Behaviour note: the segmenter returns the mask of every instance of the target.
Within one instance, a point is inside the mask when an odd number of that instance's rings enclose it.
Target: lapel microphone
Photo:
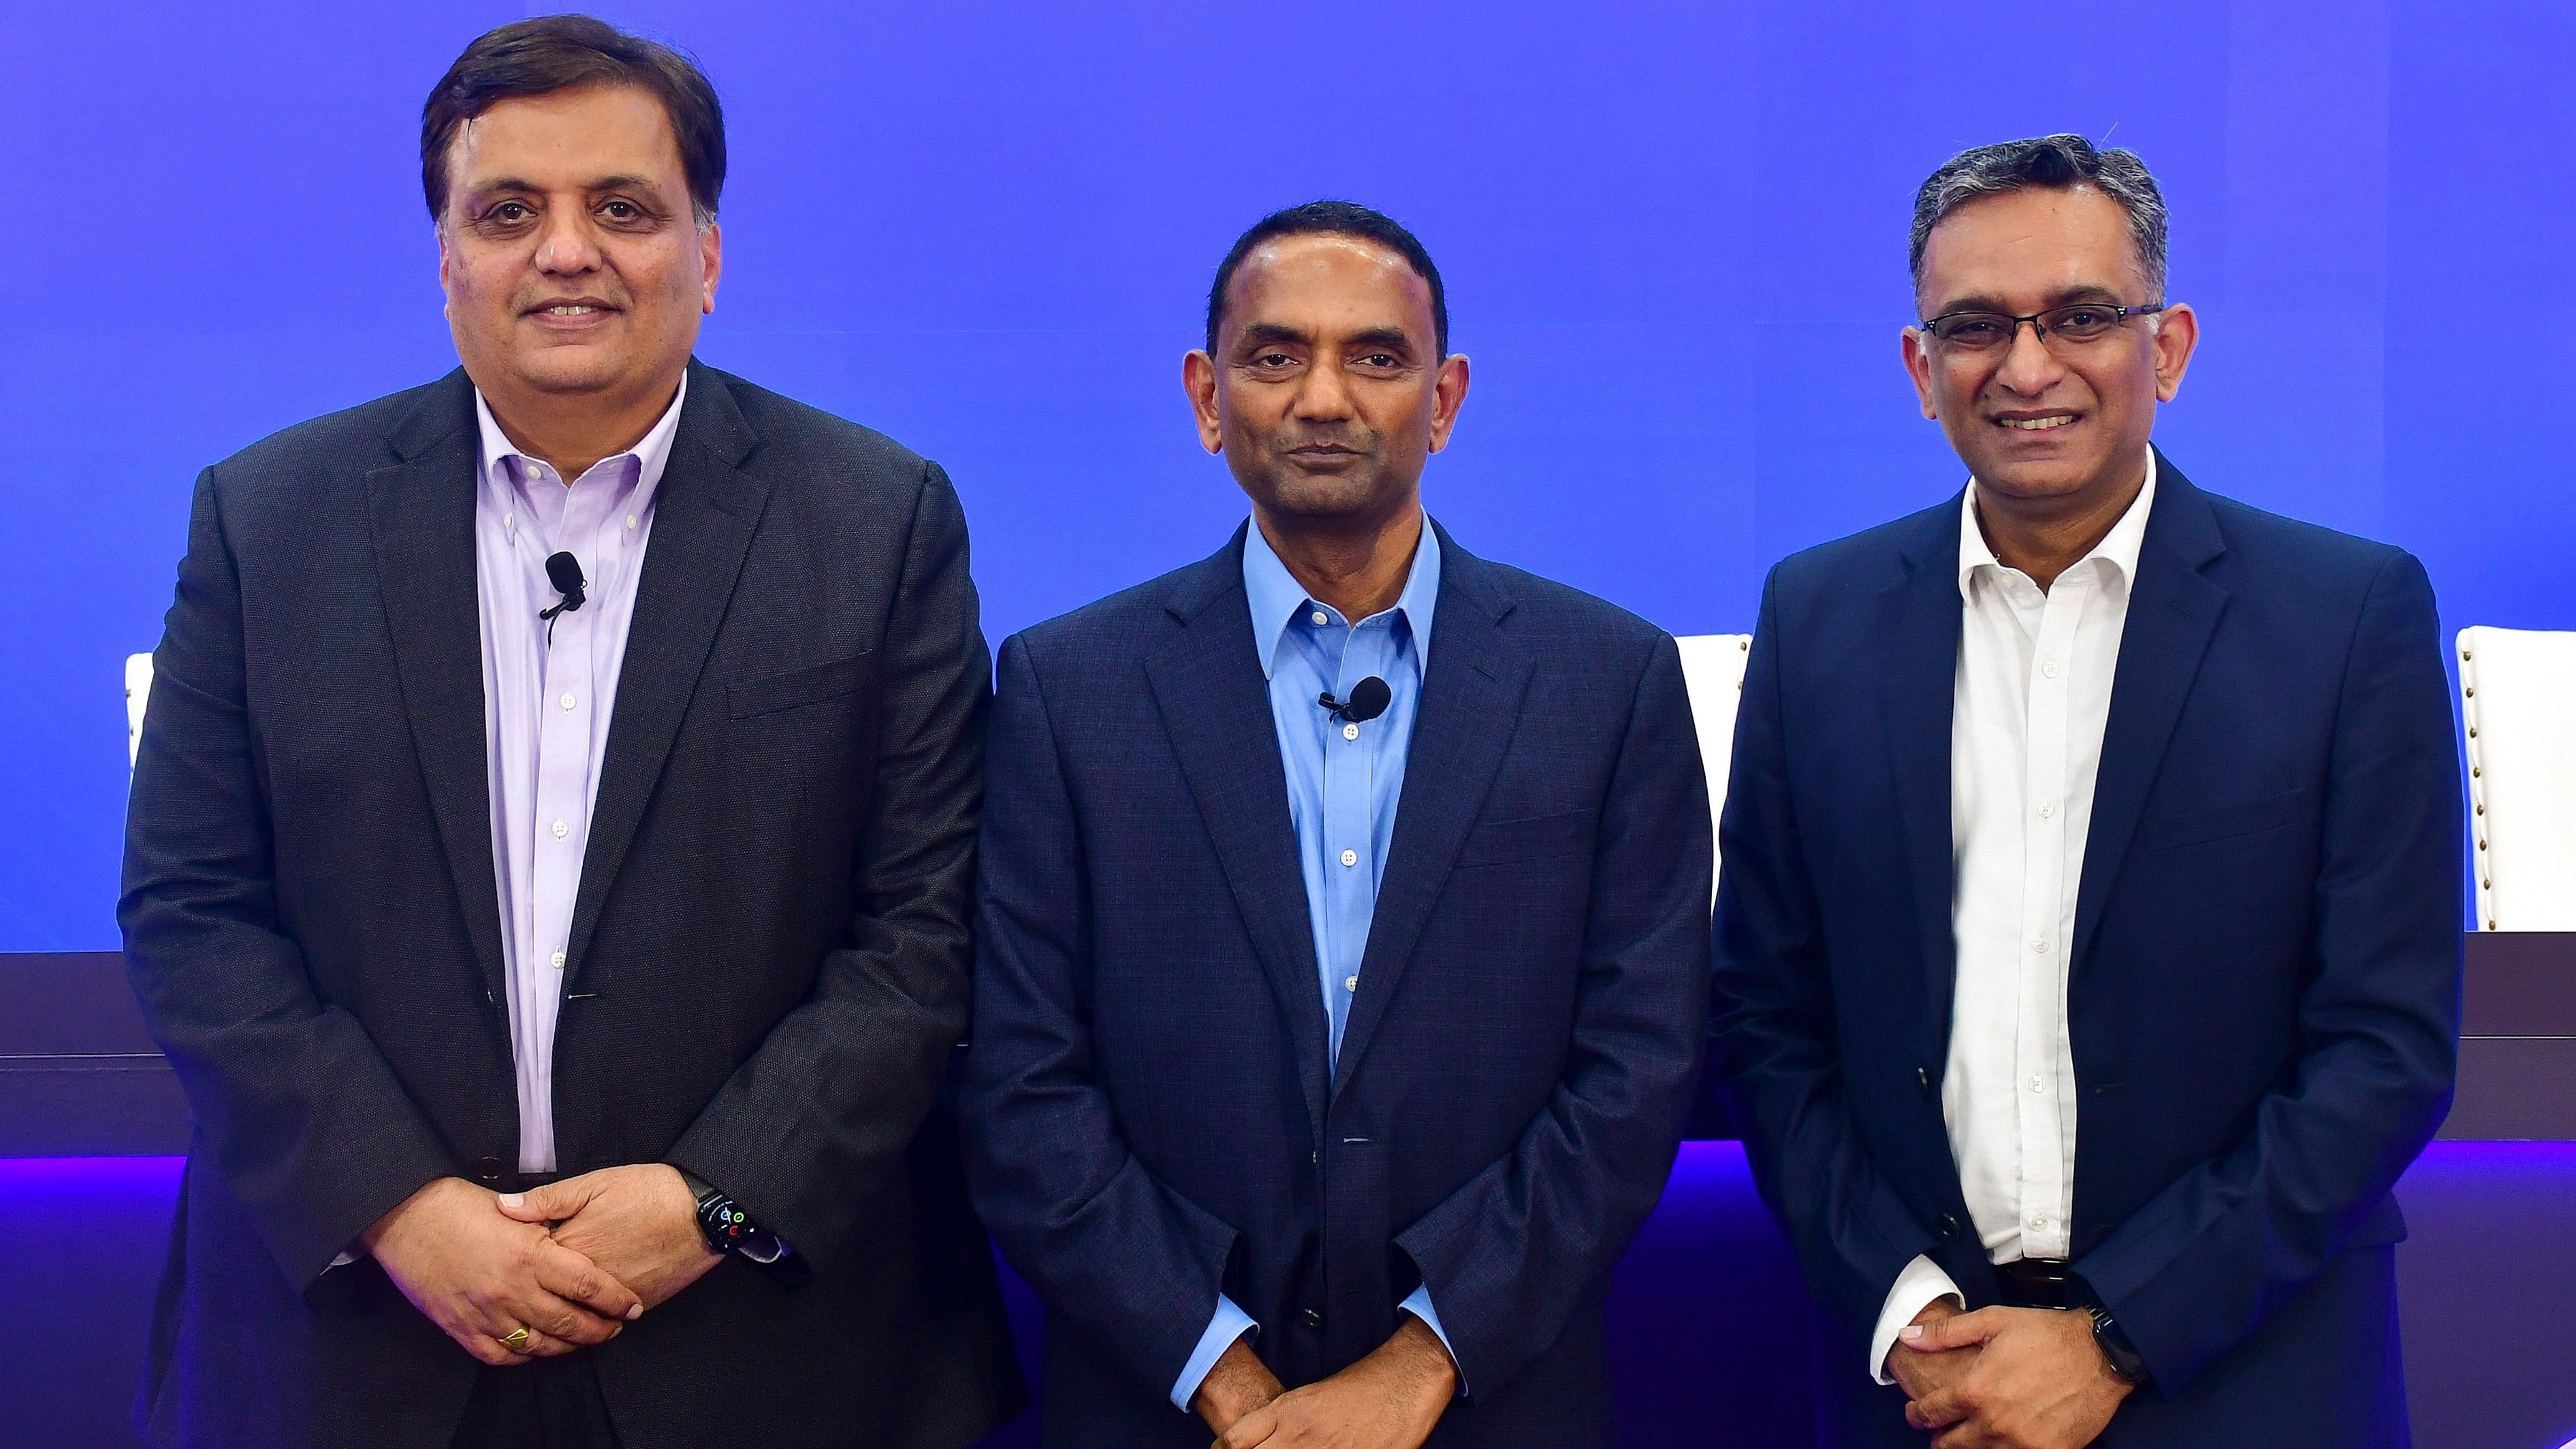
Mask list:
[[[1391,702],[1391,690],[1384,680],[1370,675],[1354,685],[1349,701],[1337,701],[1329,691],[1321,694],[1317,702],[1334,717],[1355,724],[1376,718],[1386,710]]]
[[[546,558],[545,568],[551,584],[561,597],[560,603],[541,611],[539,617],[546,622],[549,647],[554,620],[561,613],[579,610],[586,598],[586,580],[576,557],[570,551],[559,551]]]

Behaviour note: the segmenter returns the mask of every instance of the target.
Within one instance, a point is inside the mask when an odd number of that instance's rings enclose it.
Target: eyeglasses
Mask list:
[[[2088,344],[2105,338],[2130,318],[2161,313],[2167,304],[2127,307],[2086,301],[2019,316],[1979,310],[1954,311],[1921,323],[1922,329],[1945,348],[1967,353],[1979,353],[2011,347],[2022,323],[2029,323],[2043,343]]]

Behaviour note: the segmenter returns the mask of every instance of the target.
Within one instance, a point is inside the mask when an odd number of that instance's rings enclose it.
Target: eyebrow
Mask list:
[[[635,190],[659,195],[659,185],[650,178],[637,174],[617,173],[591,180],[583,189],[593,193],[618,190]],[[510,191],[541,192],[546,188],[521,177],[504,175],[476,183],[467,188],[467,195],[481,195]]]
[[[1381,327],[1362,330],[1346,340],[1349,345],[1405,351],[1409,352],[1416,348],[1412,338],[1400,328]]]
[[[1257,322],[1244,325],[1238,340],[1238,345],[1264,343],[1289,343],[1306,344],[1312,340],[1304,331],[1282,324]]]
[[[2103,284],[2085,283],[2059,289],[2046,295],[2044,310],[2085,301],[2106,301],[2116,303],[2119,295],[2115,289]],[[1972,311],[2012,315],[2009,305],[1994,297],[1985,295],[1972,295],[1952,300],[1937,311],[1926,313],[1931,318],[1954,313]]]

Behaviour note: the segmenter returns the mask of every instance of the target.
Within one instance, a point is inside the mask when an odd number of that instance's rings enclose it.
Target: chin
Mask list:
[[[520,360],[514,369],[524,385],[536,392],[574,394],[611,390],[628,381],[634,369],[623,357],[564,355],[576,349],[555,349],[555,355],[541,354]]]
[[[1981,486],[2012,497],[2036,499],[2067,496],[2081,492],[2099,477],[2106,460],[2051,459],[2047,460],[2000,460],[1971,466]]]

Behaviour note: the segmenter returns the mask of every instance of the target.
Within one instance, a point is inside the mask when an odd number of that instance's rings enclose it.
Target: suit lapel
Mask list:
[[[1323,1116],[1327,1032],[1309,914],[1276,730],[1241,582],[1241,531],[1226,549],[1185,573],[1166,607],[1181,627],[1146,660],[1147,677],[1184,776],[1288,1028],[1311,1125],[1320,1133]]]
[[[2199,571],[2225,549],[2210,502],[2158,453],[2157,495],[2146,528],[2123,631],[2098,769],[2078,900],[2071,960],[2079,970],[2140,819],[2158,769],[2228,595]]]
[[[609,891],[622,867],[696,689],[765,505],[768,485],[738,466],[760,442],[737,408],[723,377],[692,362],[688,391],[657,498],[615,699],[570,933],[566,981],[578,977]]]
[[[1952,916],[1955,866],[1952,805],[1953,715],[1964,604],[1958,590],[1960,499],[1924,512],[1903,542],[1907,572],[1881,592],[1880,662],[1882,710],[1894,780],[1917,934],[1925,971],[1926,1062],[1945,1058],[1955,989],[1956,945]]]
[[[403,704],[437,831],[473,951],[490,999],[500,1001],[505,988],[492,840],[475,535],[478,444],[473,422],[472,387],[460,369],[425,391],[420,404],[388,436],[398,462],[367,474],[367,506],[377,578],[389,627]]]
[[[1514,607],[1495,570],[1458,547],[1442,529],[1440,538],[1442,574],[1435,632],[1417,711],[1388,859],[1379,887],[1355,996],[1349,1007],[1333,1086],[1336,1093],[1349,1081],[1382,1019],[1513,738],[1533,662],[1502,626]]]

